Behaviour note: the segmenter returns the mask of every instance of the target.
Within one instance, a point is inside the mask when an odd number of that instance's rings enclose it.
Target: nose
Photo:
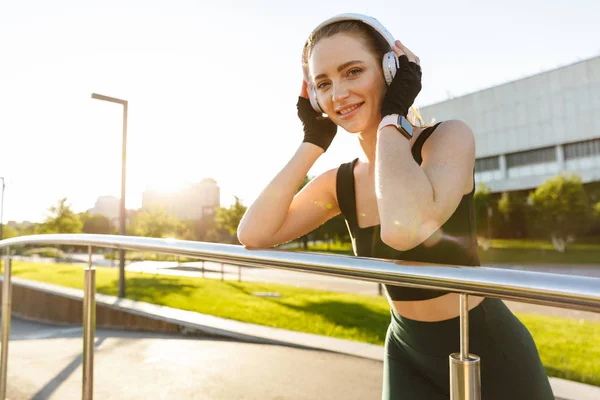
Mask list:
[[[349,96],[349,92],[348,88],[344,85],[340,83],[334,84],[332,92],[332,101],[335,103],[340,101],[348,97]]]

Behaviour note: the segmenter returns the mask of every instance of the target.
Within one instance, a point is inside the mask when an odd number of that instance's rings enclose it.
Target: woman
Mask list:
[[[473,208],[475,146],[473,133],[465,123],[455,120],[445,121],[432,126],[421,126],[419,114],[410,108],[421,88],[420,59],[392,36],[373,18],[352,14],[345,14],[330,19],[315,29],[307,41],[303,55],[305,77],[297,106],[304,129],[304,139],[296,152],[246,212],[238,228],[238,238],[244,246],[266,248],[301,237],[341,212],[345,216],[356,256],[475,266],[479,266]],[[391,309],[391,321],[386,336],[383,399],[449,399],[448,356],[459,347],[459,294],[386,285],[386,293]],[[481,357],[482,399],[554,399],[532,336],[499,299],[469,296],[470,350]],[[314,163],[327,150],[336,133],[338,126],[355,135],[363,151],[362,157],[325,172],[314,179],[296,195],[297,188]],[[390,67],[390,58],[398,63]]]

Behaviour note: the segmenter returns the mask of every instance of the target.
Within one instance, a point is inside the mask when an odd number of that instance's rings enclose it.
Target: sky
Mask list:
[[[215,178],[221,188],[221,206],[229,206],[237,196],[248,206],[295,153],[303,137],[295,106],[302,81],[300,58],[305,39],[316,25],[335,14],[350,12],[374,16],[421,59],[423,88],[415,104],[422,107],[600,55],[600,0],[554,0],[452,1],[424,0],[417,2],[380,0],[234,1],[76,1],[72,0],[38,1],[21,0],[0,3],[0,176],[5,177],[4,221],[43,221],[49,207],[65,196],[77,213],[92,208],[99,195],[120,195],[123,106],[90,98],[92,92],[128,100],[127,175],[126,208],[140,208],[142,191],[149,186],[167,191],[204,178]],[[308,173],[314,176],[360,155],[356,138],[340,129],[332,145]]]

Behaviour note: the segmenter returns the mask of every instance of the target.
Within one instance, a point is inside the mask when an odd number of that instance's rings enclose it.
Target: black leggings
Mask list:
[[[553,393],[532,337],[527,329],[511,312],[500,299],[487,298],[469,312],[469,352],[480,357],[481,388],[482,400],[554,400]],[[425,400],[449,399],[449,354],[460,352],[460,343],[459,318],[436,322],[421,322],[404,318],[392,310],[392,319],[386,335],[382,399],[405,400]]]

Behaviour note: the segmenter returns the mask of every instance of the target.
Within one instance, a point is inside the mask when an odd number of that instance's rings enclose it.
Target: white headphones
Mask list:
[[[323,22],[314,29],[309,38],[316,32],[325,26],[338,22],[354,20],[362,22],[370,26],[384,38],[390,44],[390,49],[394,46],[395,40],[389,31],[378,21],[372,17],[360,14],[350,13],[346,13],[337,15]],[[382,64],[385,81],[389,87],[394,77],[399,66],[396,54],[391,50],[383,56]],[[317,101],[316,94],[316,88],[310,80],[308,68],[304,68],[304,78],[307,83],[310,102],[314,110],[320,113],[324,113]],[[303,57],[308,43],[308,39],[304,47]]]

